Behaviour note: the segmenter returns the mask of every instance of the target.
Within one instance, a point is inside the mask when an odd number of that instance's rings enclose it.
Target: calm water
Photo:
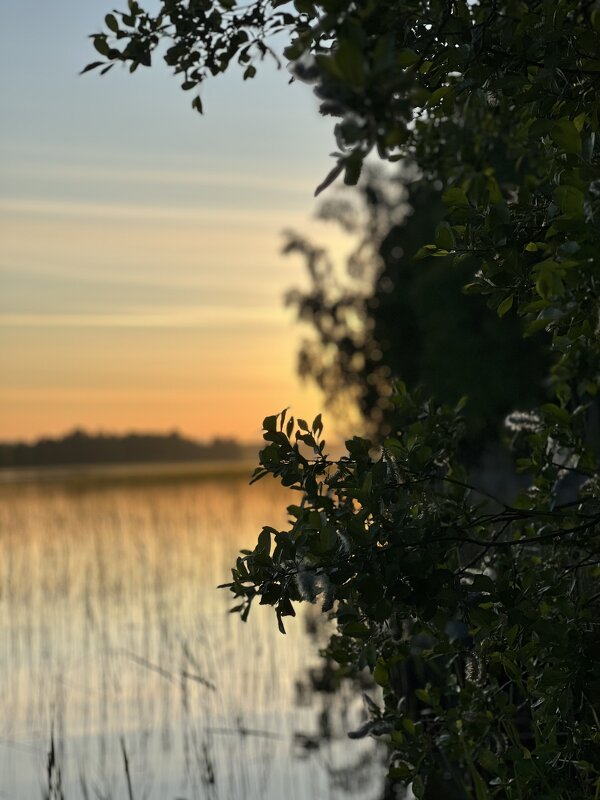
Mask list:
[[[316,643],[307,636],[302,615],[289,623],[287,637],[280,636],[270,609],[257,608],[246,625],[228,613],[230,594],[214,587],[230,577],[229,569],[239,548],[252,546],[262,525],[284,526],[287,495],[272,481],[249,487],[243,478],[138,485],[27,484],[0,488],[0,797],[28,800],[44,796],[47,753],[53,729],[65,798],[127,798],[122,739],[128,756],[134,798],[240,800],[378,797],[381,763],[369,742],[347,740],[343,728],[355,725],[363,713],[361,700],[347,704],[338,737],[315,750],[300,749],[298,734],[315,734],[322,708],[318,697],[299,706],[297,684],[316,661]]]

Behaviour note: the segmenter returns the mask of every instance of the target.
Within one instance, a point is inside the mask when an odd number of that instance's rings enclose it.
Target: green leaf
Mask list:
[[[451,207],[469,207],[469,201],[465,192],[462,188],[456,187],[451,187],[444,192],[442,199],[445,204]]]
[[[272,415],[265,417],[262,424],[263,430],[271,432],[275,432],[277,428],[277,420],[279,416],[277,413],[276,415]]]
[[[294,61],[300,58],[306,50],[306,46],[302,38],[298,36],[292,43],[285,47],[283,52],[285,57],[290,61]]]
[[[463,294],[468,295],[481,294],[488,293],[492,291],[492,287],[485,283],[481,282],[473,282],[465,285],[462,289]]]
[[[264,527],[258,537],[258,541],[257,550],[267,555],[271,554],[270,553],[271,545],[271,529],[267,527]]]
[[[541,272],[536,280],[536,290],[541,298],[546,299],[550,299],[562,295],[564,290],[564,284],[560,275],[555,270],[547,269]]]
[[[384,660],[380,658],[377,661],[373,673],[373,678],[377,684],[383,687],[387,686],[389,683],[389,671],[387,666]]]
[[[315,198],[317,196],[334,182],[344,169],[344,165],[343,161],[338,161],[335,167],[330,171],[326,177],[317,187],[314,193]]]
[[[415,770],[413,765],[407,761],[394,758],[393,763],[388,772],[389,778],[395,780],[399,780],[404,784],[415,778]],[[404,744],[405,738],[401,731],[393,731],[390,738],[393,744],[399,748]]]
[[[474,764],[470,763],[470,769],[475,791],[476,800],[488,800],[490,797],[487,786]]]
[[[417,800],[421,800],[424,798],[425,790],[425,785],[422,779],[419,775],[416,775],[413,780],[411,785],[411,789],[414,796]]]
[[[255,483],[265,477],[269,472],[262,467],[257,467],[254,471],[249,482],[251,484]]]
[[[451,225],[446,221],[442,221],[437,225],[435,236],[435,242],[438,248],[448,251],[455,249],[455,238]]]
[[[107,14],[105,17],[105,23],[107,26],[113,33],[117,33],[119,30],[119,26],[116,17],[112,14]]]
[[[321,530],[319,536],[319,551],[323,553],[333,550],[337,544],[337,533],[333,525],[326,525]]]
[[[499,761],[497,756],[489,750],[483,750],[479,756],[479,764],[487,771],[496,774],[498,769]]]
[[[341,75],[346,79],[351,86],[360,87],[364,84],[365,79],[364,66],[364,56],[362,52],[354,43],[347,39],[343,39],[333,56],[335,62]]]
[[[286,636],[286,632],[281,613],[278,611],[276,611],[276,615],[279,632]]]
[[[406,49],[399,52],[396,58],[396,62],[399,67],[404,68],[411,66],[419,61],[419,55],[411,49]]]
[[[563,185],[556,188],[553,193],[554,202],[558,205],[562,212],[568,216],[578,219],[582,219],[584,212],[584,196],[582,192],[574,186]]]
[[[104,56],[109,56],[110,48],[105,37],[101,36],[96,36],[93,40],[93,46],[100,54]]]
[[[415,261],[430,257],[438,250],[437,245],[432,244],[428,244],[421,247],[419,249],[413,257]]]
[[[363,165],[363,158],[359,151],[354,151],[350,156],[344,159],[344,166],[345,170],[344,179],[344,183],[347,185],[353,186],[357,184],[361,174]]]
[[[95,69],[100,66],[102,66],[105,62],[100,61],[96,61],[90,63],[83,68],[79,74],[84,74],[90,71]]]
[[[402,717],[402,726],[406,732],[412,736],[414,736],[416,732],[416,727],[414,723],[411,719],[407,717]]]
[[[574,123],[568,119],[562,119],[554,123],[550,131],[550,136],[557,145],[566,152],[577,155],[581,155],[582,147],[581,136]]]
[[[393,127],[386,133],[385,140],[386,145],[391,148],[398,147],[406,142],[409,137],[409,132],[407,128],[400,124]]]
[[[342,629],[342,633],[346,636],[353,638],[365,639],[369,637],[370,631],[368,627],[364,623],[357,621],[353,621],[345,624]]]
[[[542,406],[541,409],[547,417],[548,417],[553,421],[562,424],[568,425],[571,420],[571,416],[568,411],[552,403],[547,403]]]
[[[434,91],[429,97],[426,103],[427,108],[437,105],[438,103],[442,103],[446,111],[449,110],[448,105],[451,109],[451,102],[454,97],[454,89],[450,86],[443,86]]]
[[[497,309],[497,313],[499,317],[502,317],[512,308],[514,297],[513,295],[510,295],[504,299],[499,305]]]
[[[535,333],[539,332],[547,327],[550,321],[547,319],[537,319],[527,323],[524,329],[524,339],[534,335]]]

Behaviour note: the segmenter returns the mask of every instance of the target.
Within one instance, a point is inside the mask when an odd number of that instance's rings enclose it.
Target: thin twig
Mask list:
[[[126,749],[124,737],[122,736],[120,740],[124,763],[128,794],[128,800],[134,800],[130,774],[129,767],[129,763],[127,754]]]

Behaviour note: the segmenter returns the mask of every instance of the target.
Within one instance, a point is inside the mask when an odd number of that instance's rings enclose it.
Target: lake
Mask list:
[[[288,636],[279,634],[272,609],[254,607],[247,624],[228,611],[233,599],[229,592],[214,587],[228,579],[239,548],[252,547],[263,523],[283,528],[289,495],[270,479],[249,487],[246,475],[203,468],[196,472],[166,471],[160,479],[147,470],[127,481],[127,471],[79,471],[79,477],[43,473],[17,482],[4,476],[0,496],[0,797],[27,800],[48,795],[48,753],[53,739],[55,754],[52,782],[61,784],[51,797],[115,800],[129,797],[127,770],[133,797],[172,800],[206,798],[213,800],[376,798],[381,795],[382,757],[369,740],[353,741],[344,735],[365,716],[362,698],[350,690],[335,700],[306,691],[308,670],[317,664],[318,641],[308,631],[318,610],[310,605],[287,624]],[[330,738],[318,739],[326,716]]]

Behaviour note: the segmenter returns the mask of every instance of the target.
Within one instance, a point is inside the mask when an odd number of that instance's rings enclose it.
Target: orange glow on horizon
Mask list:
[[[306,87],[289,86],[286,74],[265,68],[261,84],[226,77],[207,92],[207,116],[200,120],[174,85],[153,69],[133,78],[115,73],[100,82],[76,76],[88,59],[88,33],[96,27],[96,4],[78,4],[77,26],[66,6],[55,8],[40,31],[25,25],[29,0],[8,11],[13,21],[5,52],[15,43],[15,31],[28,30],[18,43],[21,68],[10,77],[14,88],[5,98],[5,121],[0,138],[0,440],[12,441],[62,435],[78,427],[92,432],[173,431],[201,440],[232,436],[243,442],[259,441],[262,418],[289,405],[298,416],[309,419],[324,409],[320,393],[314,385],[301,383],[296,372],[297,353],[304,331],[282,300],[289,289],[307,284],[301,259],[280,256],[283,229],[310,234],[324,225],[313,222],[313,191],[328,168],[329,124],[319,117],[314,99]],[[332,249],[343,247],[343,237],[327,226],[327,240]],[[35,67],[43,53],[44,70]],[[47,26],[54,32],[50,48]]]

